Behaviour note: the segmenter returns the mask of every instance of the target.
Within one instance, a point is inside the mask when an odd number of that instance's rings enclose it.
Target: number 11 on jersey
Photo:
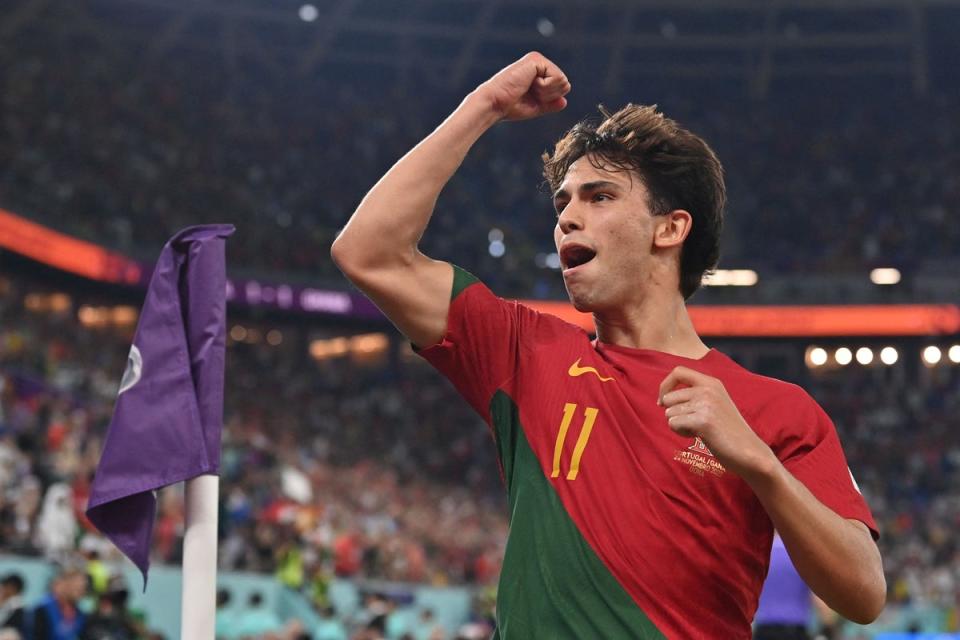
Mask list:
[[[569,470],[566,476],[567,480],[575,480],[579,472],[580,462],[588,441],[599,409],[587,406],[584,411],[584,421],[574,449]],[[578,405],[573,403],[566,403],[562,420],[555,444],[551,477],[556,479],[560,474],[560,462],[565,439]]]

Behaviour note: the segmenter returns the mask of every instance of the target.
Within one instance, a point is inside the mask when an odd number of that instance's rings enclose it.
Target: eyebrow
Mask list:
[[[620,185],[614,182],[606,180],[599,180],[584,183],[579,186],[578,191],[581,193],[587,193],[607,188],[613,188],[620,189]],[[569,193],[566,189],[560,188],[553,195],[553,200],[555,201],[560,198],[565,197],[569,197]]]

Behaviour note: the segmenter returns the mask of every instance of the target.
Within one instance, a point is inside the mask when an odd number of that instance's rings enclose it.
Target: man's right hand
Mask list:
[[[561,69],[540,53],[531,52],[503,69],[478,87],[474,94],[479,99],[489,101],[490,106],[502,120],[523,120],[562,110],[568,104],[565,95],[571,90],[571,84]]]

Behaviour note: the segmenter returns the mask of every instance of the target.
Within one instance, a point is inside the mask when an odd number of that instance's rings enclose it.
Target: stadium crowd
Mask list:
[[[72,40],[53,31],[48,34],[23,33],[0,49],[0,62],[13,55],[0,82],[0,206],[148,260],[176,229],[203,221],[231,221],[240,229],[230,244],[232,266],[342,283],[326,253],[332,239],[373,181],[456,104],[459,94],[433,87],[404,87],[356,78],[348,81],[270,73],[255,64],[232,74],[221,57],[187,49],[168,56],[125,55],[124,47]],[[774,272],[865,270],[878,265],[914,268],[920,261],[955,258],[960,232],[947,213],[960,206],[960,126],[957,99],[935,94],[921,98],[858,91],[777,93],[762,101],[748,101],[737,86],[710,98],[710,109],[691,94],[658,95],[642,86],[622,96],[602,97],[611,108],[627,101],[653,102],[712,142],[727,168],[730,202],[722,265]],[[558,279],[537,266],[552,249],[553,210],[542,186],[539,156],[569,124],[592,111],[597,98],[577,94],[567,112],[551,118],[497,127],[482,140],[440,200],[439,214],[424,239],[428,254],[465,262],[500,293],[525,297],[564,297]],[[492,227],[503,230],[506,252],[500,259],[489,255],[487,238]]]
[[[280,346],[235,343],[228,349],[226,415],[223,444],[221,568],[273,573],[284,584],[307,595],[321,611],[327,606],[331,577],[370,578],[434,584],[492,585],[498,575],[508,518],[492,444],[486,429],[448,384],[415,359],[396,354],[388,363],[360,365],[345,359],[314,362],[293,332]],[[130,336],[85,329],[71,311],[59,314],[28,312],[15,285],[9,281],[0,308],[0,551],[43,556],[55,561],[116,557],[88,526],[82,514]],[[920,369],[916,372],[900,369],[847,369],[842,376],[812,376],[805,384],[836,421],[851,465],[880,525],[892,608],[900,604],[957,612],[960,605],[960,547],[953,533],[960,527],[960,441],[954,421],[960,406],[960,375],[955,367]],[[178,562],[182,540],[182,498],[176,489],[161,492],[154,541],[155,561]]]
[[[223,433],[220,568],[272,573],[287,587],[304,592],[320,610],[327,607],[330,578],[366,578],[445,585],[453,584],[490,585],[498,575],[507,525],[506,510],[491,438],[480,420],[465,413],[452,388],[438,383],[425,365],[369,368],[341,362],[318,364],[293,342],[279,346],[235,344],[229,349],[225,428]],[[130,336],[85,330],[72,314],[27,313],[12,288],[0,303],[0,552],[43,556],[57,563],[73,563],[78,552],[90,559],[119,558],[94,532],[82,513],[116,392],[116,371],[123,369]],[[160,492],[153,554],[159,562],[179,562],[182,544],[182,495],[177,488]]]

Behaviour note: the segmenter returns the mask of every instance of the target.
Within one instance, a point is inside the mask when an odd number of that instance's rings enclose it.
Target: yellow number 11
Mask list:
[[[585,449],[598,413],[598,408],[586,407],[584,411],[584,422],[575,446],[569,470],[566,477],[569,480],[575,480],[579,472],[580,462]],[[564,442],[572,419],[577,408],[577,404],[571,403],[565,403],[564,413],[555,445],[551,478],[557,478],[560,474],[560,461]]]

